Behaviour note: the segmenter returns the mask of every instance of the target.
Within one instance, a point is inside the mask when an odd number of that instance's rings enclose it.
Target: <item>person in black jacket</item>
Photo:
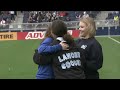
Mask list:
[[[41,54],[45,54],[44,55],[48,53],[53,53],[54,51],[54,53],[58,51],[65,50],[67,49],[68,45],[66,45],[66,44],[61,42],[55,45],[51,46],[50,45],[54,39],[52,36],[51,31],[51,25],[49,25],[48,29],[46,31],[44,39],[42,41],[37,49],[35,49],[35,51],[33,55],[33,59],[34,63],[38,65],[38,70],[36,75],[36,79],[54,79],[54,75],[53,70],[51,64],[45,65],[39,65],[40,57]]]
[[[80,21],[79,25],[80,27],[79,26],[80,33],[79,38],[80,39],[76,40],[76,44],[81,48],[84,50],[86,60],[85,71],[86,79],[99,79],[99,74],[98,70],[102,67],[103,63],[103,56],[102,47],[99,42],[95,39],[96,28],[95,23],[93,19],[93,18],[88,17],[86,18],[81,18]]]
[[[52,32],[51,32],[54,38],[54,40],[51,45],[51,46],[61,43],[59,42],[63,42],[69,45],[69,46],[68,50],[64,50],[49,54],[45,55],[44,54],[40,55],[40,59],[39,64],[42,65],[47,65],[51,64],[52,66],[55,78],[56,79],[85,79],[84,69],[84,65],[85,61],[84,54],[81,48],[77,47],[75,43],[73,38],[67,33],[67,27],[65,23],[63,21],[59,20],[55,20],[52,24],[51,29]]]

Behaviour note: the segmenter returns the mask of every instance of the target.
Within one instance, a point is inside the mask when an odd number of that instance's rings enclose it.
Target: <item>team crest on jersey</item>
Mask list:
[[[81,47],[82,49],[86,49],[87,45],[82,45]]]

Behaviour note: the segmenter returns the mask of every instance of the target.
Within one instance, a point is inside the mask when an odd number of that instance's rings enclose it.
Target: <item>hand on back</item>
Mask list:
[[[62,50],[69,50],[68,47],[69,49],[69,45],[64,42],[60,42],[61,47],[62,45]]]

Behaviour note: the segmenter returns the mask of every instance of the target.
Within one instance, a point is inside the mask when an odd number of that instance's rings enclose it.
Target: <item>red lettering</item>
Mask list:
[[[28,33],[27,38],[28,39],[30,39],[32,37],[32,33]]]
[[[39,37],[39,33],[32,33],[34,34],[32,38],[38,38]]]
[[[26,39],[43,39],[44,37],[45,32],[29,32],[25,38]]]

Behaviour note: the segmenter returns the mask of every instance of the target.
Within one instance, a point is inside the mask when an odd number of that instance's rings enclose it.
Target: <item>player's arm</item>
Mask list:
[[[90,58],[90,59],[86,61],[86,65],[88,69],[93,70],[97,70],[101,68],[103,63],[103,58],[102,47],[98,45],[94,44],[96,45],[91,46],[90,48],[90,52],[88,57]]]
[[[38,48],[38,53],[43,54],[48,54],[53,53],[57,51],[62,50],[62,46],[59,44],[52,46],[49,45],[52,43],[53,39],[51,38],[46,38],[40,45]]]
[[[43,54],[49,54],[54,53],[61,50],[65,50],[67,48],[66,44],[62,43],[51,46],[50,44],[52,43],[53,39],[51,38],[46,38],[41,44],[38,48],[38,53]]]

